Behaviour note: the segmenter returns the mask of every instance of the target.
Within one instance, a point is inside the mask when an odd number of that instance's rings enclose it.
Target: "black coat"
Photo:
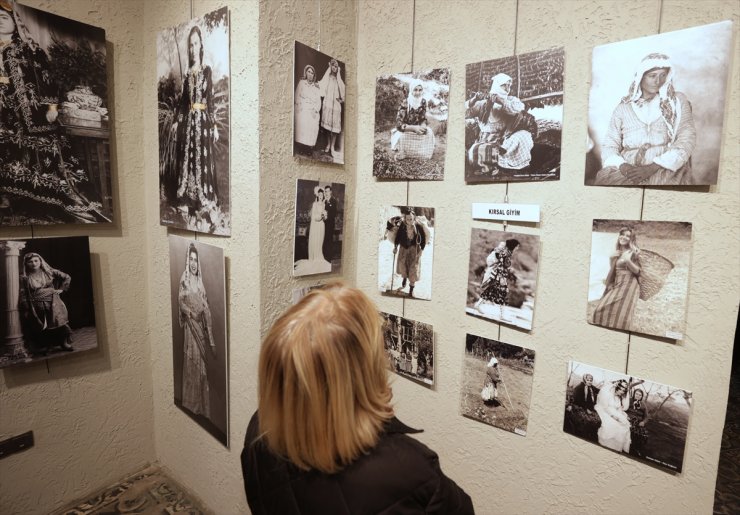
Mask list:
[[[368,453],[335,474],[327,474],[316,471],[303,471],[271,453],[262,440],[254,441],[258,434],[258,420],[256,412],[249,424],[241,459],[245,488],[249,505],[254,515],[292,515],[429,514],[451,515],[475,513],[469,496],[441,471],[437,454],[406,434],[421,432],[410,428],[394,418],[387,423],[377,445]]]

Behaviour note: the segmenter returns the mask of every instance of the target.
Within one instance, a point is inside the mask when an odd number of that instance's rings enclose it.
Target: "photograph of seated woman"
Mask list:
[[[630,330],[632,326],[632,319],[640,294],[640,250],[637,245],[637,237],[634,230],[624,226],[619,232],[615,248],[609,258],[609,272],[605,282],[606,288],[593,313],[591,323],[615,329]]]
[[[604,384],[598,395],[595,410],[601,419],[601,424],[597,432],[598,443],[603,446],[616,451],[629,453],[631,441],[630,422],[626,412],[629,404],[628,389],[628,382],[624,379]]]
[[[407,98],[399,107],[396,119],[396,126],[391,132],[390,145],[395,161],[412,158],[427,160],[432,157],[435,141],[434,134],[428,125],[426,116],[427,102],[423,97],[424,88],[421,81],[414,79],[409,83],[409,94]]]
[[[395,418],[391,402],[392,392],[388,382],[388,363],[383,345],[382,320],[375,305],[359,290],[333,282],[322,289],[312,291],[277,320],[263,342],[259,360],[259,408],[249,423],[241,458],[245,489],[249,507],[255,515],[287,515],[303,513],[415,513],[474,514],[471,498],[441,471],[437,453],[408,435],[417,432]]]
[[[640,61],[628,91],[614,110],[601,149],[602,167],[596,174],[593,184],[605,186],[634,185],[670,185],[691,184],[691,156],[695,148],[697,136],[690,102],[682,92],[676,90],[674,84],[675,71],[669,57],[661,53],[650,53]]]

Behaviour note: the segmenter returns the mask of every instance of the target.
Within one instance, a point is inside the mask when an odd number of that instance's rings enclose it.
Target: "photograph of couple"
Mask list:
[[[294,247],[294,276],[300,276],[334,272],[341,270],[341,252],[344,216],[344,184],[298,179],[296,191],[296,221]]]

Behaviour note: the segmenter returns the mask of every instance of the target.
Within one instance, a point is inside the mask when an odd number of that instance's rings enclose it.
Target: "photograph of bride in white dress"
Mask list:
[[[341,271],[341,263],[344,215],[344,184],[298,179],[296,190],[294,257],[294,276],[300,276],[336,272]]]
[[[671,386],[573,361],[568,365],[568,376],[566,388],[566,399],[563,431],[630,457],[643,460],[670,471],[681,472],[683,461],[693,396],[691,392]]]
[[[172,235],[169,237],[170,249],[171,308],[172,318],[174,394],[174,404],[224,445],[228,447],[228,371],[225,282],[225,273],[223,249],[185,238]]]

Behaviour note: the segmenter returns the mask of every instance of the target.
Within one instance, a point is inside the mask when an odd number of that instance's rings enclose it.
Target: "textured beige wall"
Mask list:
[[[143,83],[143,133],[147,135],[143,142],[145,170],[147,230],[146,236],[150,250],[150,265],[148,279],[149,316],[148,321],[151,336],[154,413],[154,434],[157,459],[173,477],[196,494],[217,514],[247,513],[239,460],[244,434],[249,418],[256,407],[256,364],[259,347],[259,262],[258,231],[259,207],[258,94],[257,70],[258,48],[258,2],[249,0],[237,2],[198,0],[192,1],[192,17],[197,17],[226,5],[230,11],[231,33],[231,163],[232,236],[228,238],[197,234],[197,240],[223,248],[226,261],[229,351],[230,424],[229,428],[230,450],[224,447],[174,405],[168,244],[167,229],[159,225],[158,182],[158,163],[156,81],[156,35],[158,31],[191,19],[191,2],[178,0],[165,2],[146,2],[142,42],[144,52],[141,79]],[[175,230],[170,233],[192,238],[195,233]]]
[[[614,370],[626,370],[627,334],[588,325],[585,320],[592,218],[640,218],[641,189],[584,187],[583,178],[591,49],[595,45],[658,33],[660,1],[605,2],[520,0],[516,22],[516,1],[416,0],[414,69],[449,66],[451,70],[450,110],[445,181],[410,183],[409,205],[433,206],[437,209],[433,301],[406,301],[405,317],[435,324],[436,344],[436,387],[430,390],[400,378],[393,383],[397,414],[410,425],[426,429],[419,438],[439,452],[443,469],[472,495],[477,513],[711,513],[724,415],[740,283],[739,252],[739,125],[737,117],[727,117],[719,183],[707,192],[646,190],[643,219],[689,221],[695,223],[686,340],[676,344],[633,335],[629,359],[629,373],[692,390],[695,400],[682,476],[672,475],[567,435],[562,430],[567,361],[573,359]],[[561,181],[509,185],[510,202],[541,204],[543,215],[539,228],[509,224],[510,229],[542,236],[534,327],[530,333],[502,326],[501,340],[537,351],[528,435],[523,437],[459,416],[460,373],[466,332],[497,339],[499,325],[464,314],[470,227],[502,228],[501,224],[470,221],[471,202],[503,202],[506,185],[465,185],[463,167],[463,113],[465,64],[514,54],[515,36],[518,54],[560,45],[566,47],[565,102]],[[357,285],[372,293],[381,310],[402,314],[404,301],[376,293],[377,271],[376,217],[381,204],[406,204],[406,183],[379,182],[372,178],[375,75],[410,70],[411,64],[413,4],[411,0],[360,0],[357,51],[358,89],[358,234],[373,235],[357,241]],[[661,31],[669,31],[732,18],[737,29],[740,6],[736,1],[664,1]],[[739,106],[737,37],[728,113],[737,113]]]
[[[141,236],[150,224],[143,212],[144,184],[142,180],[144,160],[140,151],[143,95],[140,70],[145,48],[141,43],[138,25],[143,18],[137,2],[75,0],[57,1],[23,0],[25,4],[101,27],[106,30],[109,70],[109,97],[114,127],[111,143],[113,188],[116,222],[109,226],[83,226],[35,227],[34,236],[89,235],[99,344],[97,350],[48,361],[49,371],[45,362],[0,371],[0,439],[30,430],[34,431],[35,447],[0,461],[0,512],[11,514],[44,514],[68,501],[107,485],[154,460],[151,369],[147,325],[147,242]],[[31,230],[1,228],[0,237],[30,237]]]

